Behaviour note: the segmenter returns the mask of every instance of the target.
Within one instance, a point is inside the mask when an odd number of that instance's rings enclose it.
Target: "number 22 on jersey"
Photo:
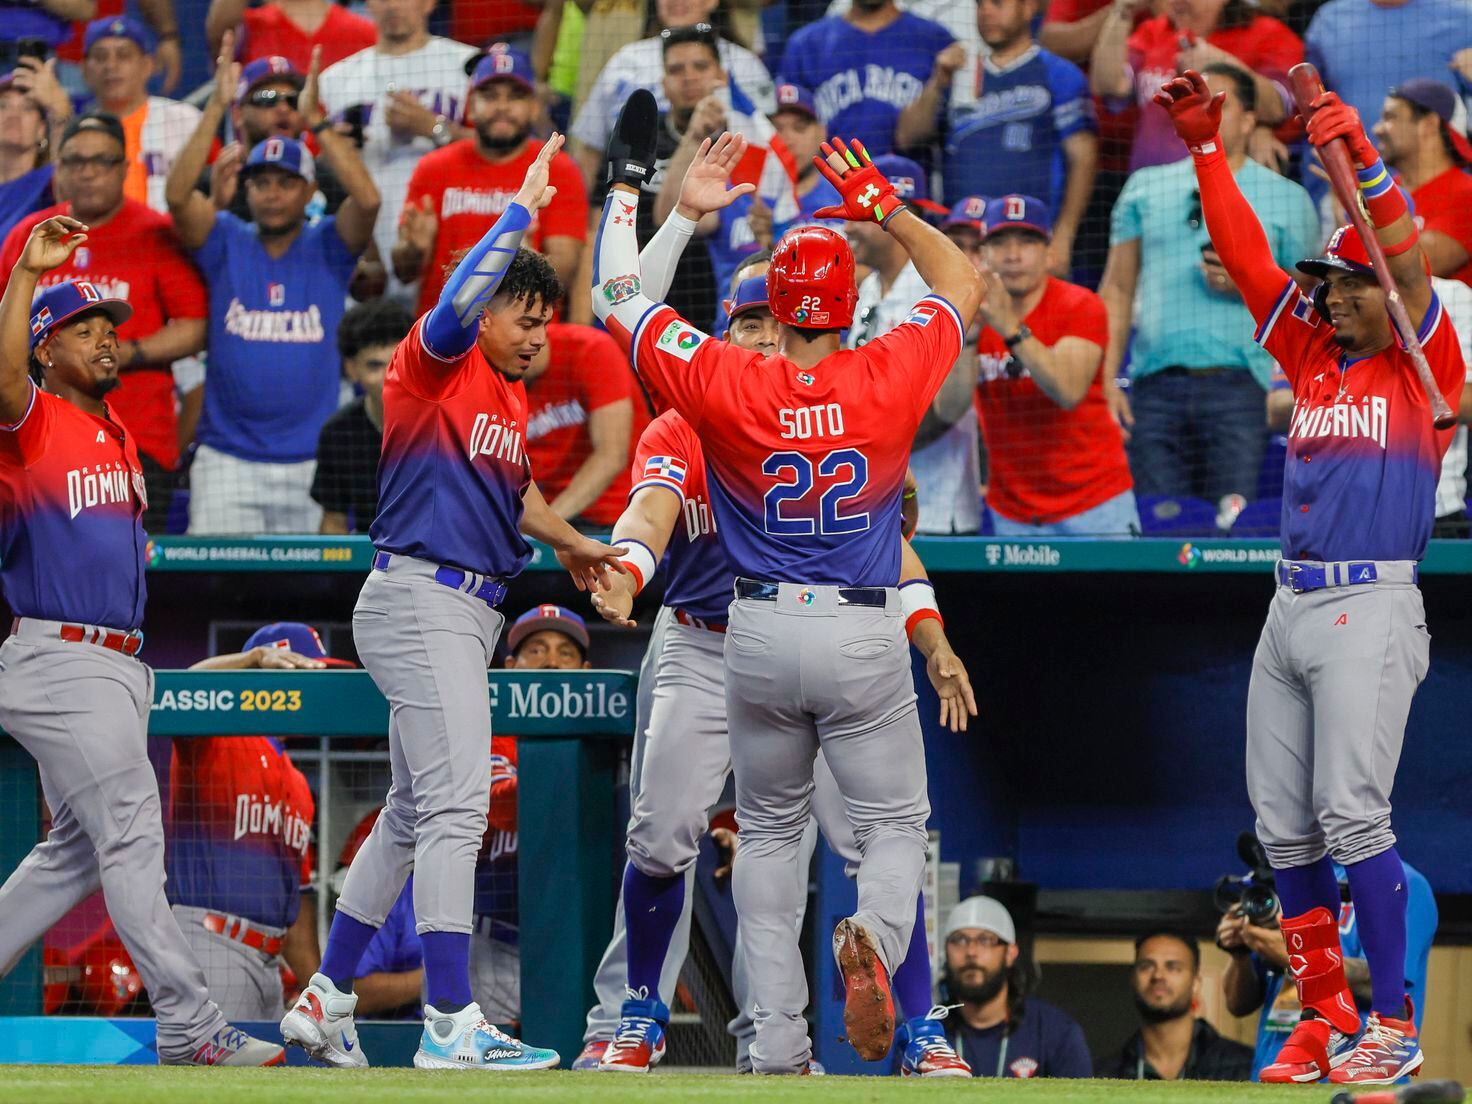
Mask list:
[[[868,483],[869,467],[867,457],[855,448],[844,448],[831,451],[816,461],[797,451],[774,451],[762,462],[761,473],[778,481],[764,494],[764,528],[768,534],[780,536],[843,535],[861,532],[870,528],[870,515],[867,511],[843,512],[842,505],[862,493]]]

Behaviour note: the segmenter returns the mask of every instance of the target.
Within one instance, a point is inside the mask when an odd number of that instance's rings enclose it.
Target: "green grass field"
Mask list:
[[[1003,1100],[1023,1104],[1218,1104],[1237,1101],[1297,1101],[1303,1104],[1327,1104],[1333,1094],[1327,1086],[1295,1087],[1246,1084],[1129,1083],[1098,1081],[1032,1081],[912,1080],[842,1077],[776,1079],[667,1072],[646,1076],[567,1072],[504,1074],[389,1069],[344,1072],[321,1069],[209,1070],[133,1066],[109,1067],[10,1066],[0,1072],[0,1101],[4,1104],[252,1104],[392,1104],[420,1102],[588,1102],[592,1104],[654,1104],[679,1101],[792,1101],[866,1104],[902,1100],[949,1101]]]

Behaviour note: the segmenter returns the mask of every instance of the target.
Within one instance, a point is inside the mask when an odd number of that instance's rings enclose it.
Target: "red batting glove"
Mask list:
[[[1380,159],[1378,152],[1365,132],[1360,116],[1355,108],[1343,102],[1336,92],[1323,92],[1310,104],[1314,111],[1307,121],[1308,139],[1313,146],[1321,147],[1336,139],[1343,138],[1348,143],[1353,159],[1360,168],[1368,168]]]
[[[1218,136],[1225,92],[1213,96],[1203,77],[1193,69],[1186,72],[1163,85],[1153,98],[1154,102],[1169,113],[1175,131],[1194,153],[1210,152],[1209,147],[1214,144],[1219,147]]]
[[[842,204],[824,207],[813,213],[819,219],[844,219],[854,221],[875,221],[881,224],[904,206],[891,183],[877,169],[859,139],[853,139],[851,150],[840,138],[834,137],[831,146],[827,141],[821,144],[822,156],[813,157],[815,165],[840,194]],[[834,166],[833,161],[839,162],[841,169]]]

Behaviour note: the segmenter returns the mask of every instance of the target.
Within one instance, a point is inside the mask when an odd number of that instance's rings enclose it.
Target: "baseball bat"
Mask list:
[[[1353,1096],[1348,1091],[1337,1093],[1332,1099],[1331,1104],[1462,1104],[1464,1093],[1462,1086],[1454,1080],[1435,1080],[1417,1084],[1405,1086],[1397,1090],[1384,1090]]]
[[[1413,325],[1389,270],[1383,248],[1365,214],[1359,198],[1358,180],[1346,141],[1340,138],[1317,148],[1337,199],[1348,213],[1365,246],[1377,279],[1386,297],[1388,311],[1414,366],[1432,410],[1434,426],[1440,430],[1455,425],[1456,417],[1437,385]],[[1325,90],[1319,73],[1311,63],[1296,64],[1288,73],[1290,85],[1300,114],[1306,123],[1313,113],[1312,101]]]

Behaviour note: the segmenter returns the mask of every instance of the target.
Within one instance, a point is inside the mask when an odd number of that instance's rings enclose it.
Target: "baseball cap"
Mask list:
[[[484,52],[468,59],[464,67],[471,80],[471,89],[478,89],[495,80],[512,80],[534,92],[536,83],[534,68],[528,55],[501,42],[491,44]]]
[[[248,651],[257,647],[280,648],[289,650],[305,657],[320,660],[330,666],[349,668],[357,667],[350,661],[332,658],[328,654],[316,629],[301,622],[276,622],[261,627],[248,638],[241,650]]]
[[[146,54],[152,54],[155,49],[155,42],[152,30],[140,20],[127,15],[118,15],[94,19],[86,25],[83,41],[83,51],[84,57],[99,40],[106,38],[123,38],[133,41]]]
[[[30,315],[30,349],[34,350],[70,319],[85,312],[99,310],[107,314],[116,327],[125,322],[133,315],[132,307],[122,299],[103,296],[93,284],[87,281],[68,280],[42,290],[33,300]]]
[[[742,313],[755,309],[769,309],[766,275],[744,278],[737,286],[734,297],[724,303],[728,317],[733,319]]]
[[[271,137],[262,141],[252,148],[245,164],[240,171],[244,175],[261,169],[272,168],[297,175],[310,183],[315,181],[313,156],[303,143],[293,138]]]
[[[948,938],[953,932],[964,929],[976,928],[992,932],[1007,943],[1016,944],[1016,933],[1013,920],[1009,912],[1001,902],[988,896],[976,895],[960,902],[948,914],[943,935]]]
[[[967,226],[984,233],[985,221],[986,197],[973,195],[962,198],[950,211],[940,225],[942,230],[955,226]]]
[[[874,166],[894,187],[899,198],[908,203],[928,212],[945,215],[948,209],[929,198],[929,189],[927,177],[923,169],[914,160],[893,154],[887,154],[873,159]]]
[[[244,66],[237,84],[236,93],[236,104],[241,102],[260,84],[269,81],[287,81],[299,89],[304,88],[305,78],[292,64],[289,59],[278,55],[273,55],[255,59]]]
[[[585,654],[589,648],[590,640],[584,619],[568,608],[553,604],[542,604],[527,611],[518,617],[507,634],[507,648],[513,654],[525,638],[537,632],[548,630],[561,632],[579,644]]]
[[[1472,146],[1467,137],[1467,111],[1462,99],[1449,85],[1431,78],[1413,78],[1390,90],[1389,95],[1436,114],[1441,121],[1443,133],[1447,136],[1457,158],[1465,165],[1472,164]]]
[[[796,84],[784,83],[777,85],[775,91],[776,106],[773,115],[786,111],[794,111],[806,114],[815,120],[821,121],[813,95],[809,90]]]
[[[1298,262],[1295,267],[1300,271],[1323,280],[1331,269],[1361,275],[1372,275],[1374,271],[1363,241],[1353,225],[1345,225],[1338,228],[1330,237],[1323,257],[1306,259]]]
[[[1052,217],[1047,205],[1042,200],[1029,196],[1014,194],[991,199],[986,205],[984,216],[984,236],[1007,229],[1025,229],[1038,233],[1046,239],[1051,239]]]
[[[94,110],[82,113],[73,117],[64,128],[58,147],[63,146],[73,137],[83,131],[99,131],[111,137],[126,151],[127,146],[125,132],[121,122],[116,116],[106,112]]]

